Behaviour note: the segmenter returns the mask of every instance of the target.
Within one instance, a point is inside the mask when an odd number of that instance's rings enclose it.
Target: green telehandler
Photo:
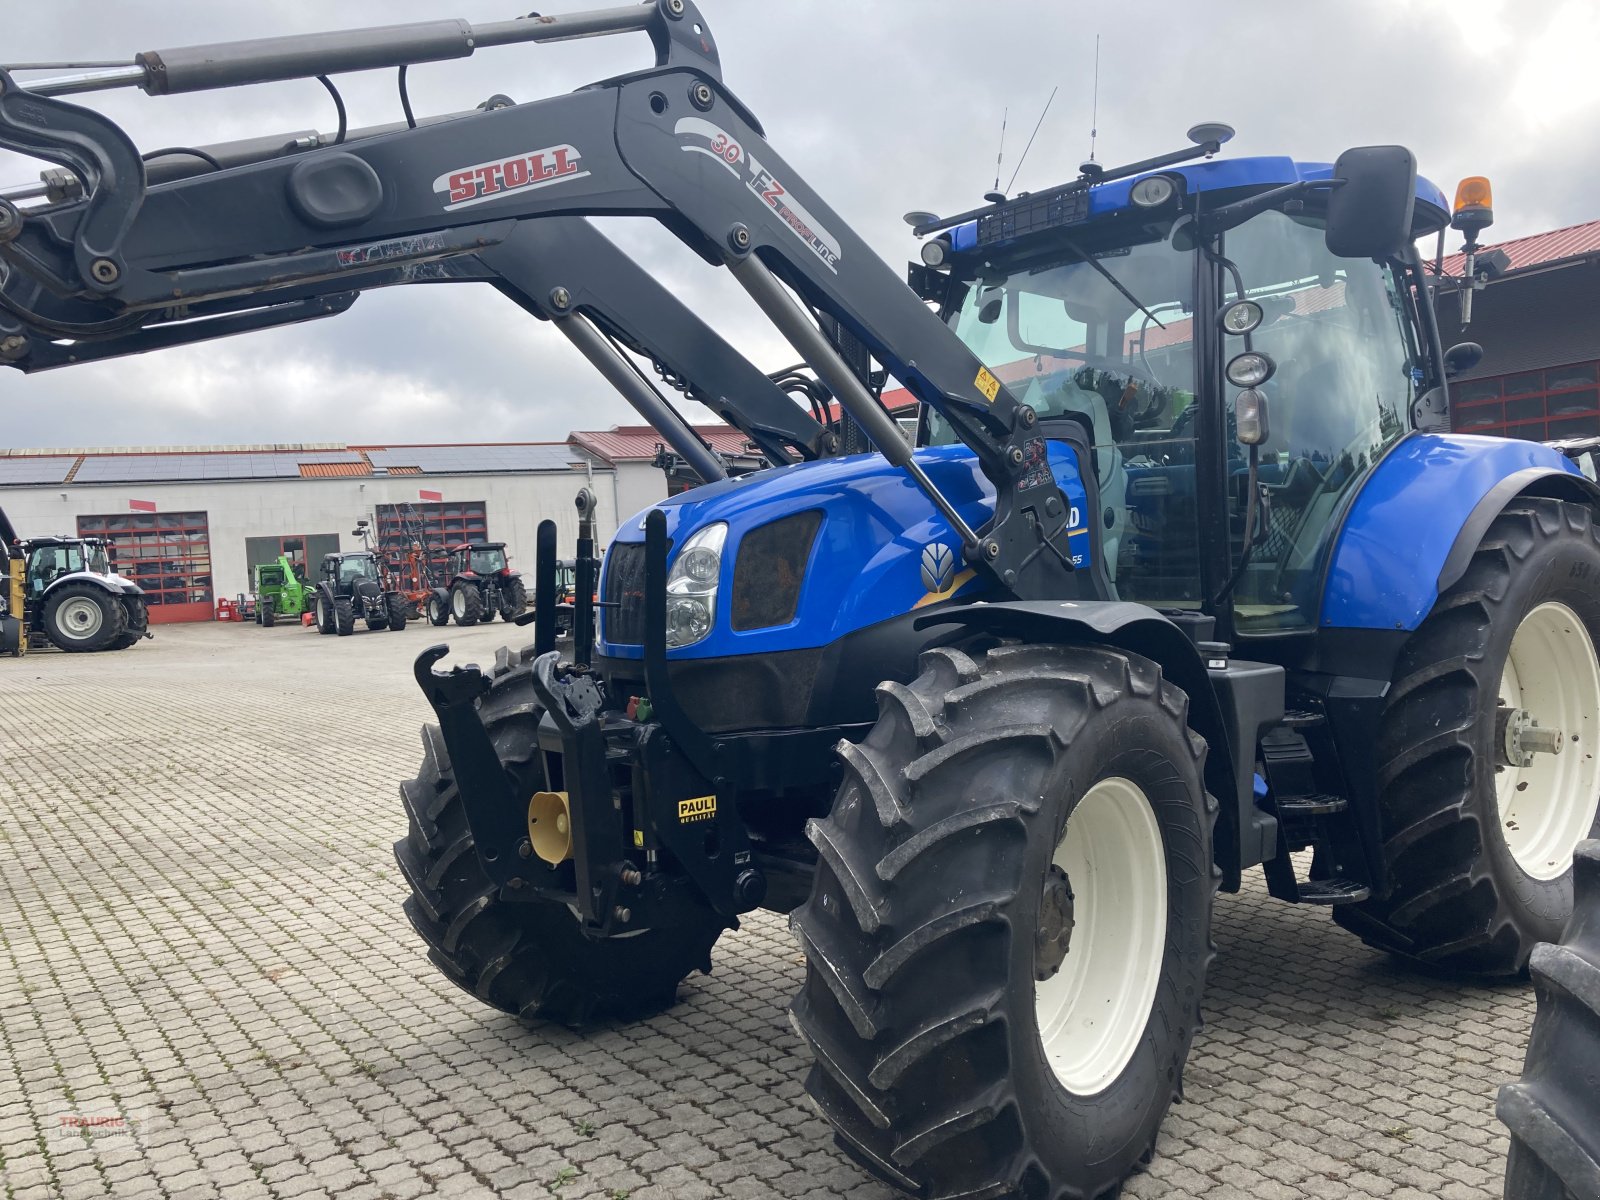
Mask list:
[[[297,619],[312,608],[312,590],[305,584],[291,559],[286,555],[280,555],[276,562],[256,565],[253,569],[253,586],[257,598],[255,622],[266,627],[274,626],[279,616]]]

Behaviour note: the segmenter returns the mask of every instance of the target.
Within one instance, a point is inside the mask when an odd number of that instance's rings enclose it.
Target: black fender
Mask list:
[[[1220,804],[1214,851],[1226,890],[1237,890],[1242,869],[1272,856],[1276,842],[1275,821],[1254,806],[1255,747],[1260,734],[1280,721],[1284,713],[1284,670],[1276,665],[1230,660],[1224,669],[1210,670],[1200,648],[1172,621],[1148,605],[1112,601],[1004,601],[940,609],[915,622],[918,629],[956,623],[973,632],[1043,643],[1091,642],[1126,650],[1158,662],[1166,678],[1184,690],[1190,700],[1189,725],[1208,742],[1205,782]]]
[[[1525,496],[1551,498],[1589,505],[1600,519],[1600,485],[1585,476],[1550,467],[1529,467],[1505,477],[1478,501],[1459,531],[1439,572],[1436,588],[1441,595],[1462,577],[1490,526],[1512,500]]]

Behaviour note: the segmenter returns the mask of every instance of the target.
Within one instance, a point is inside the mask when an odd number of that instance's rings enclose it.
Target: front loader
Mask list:
[[[804,181],[724,83],[710,27],[691,0],[473,26],[451,22],[178,50],[26,84],[0,71],[0,143],[63,165],[0,209],[0,353],[26,372],[335,314],[369,287],[484,280],[566,335],[707,483],[622,523],[600,563],[592,512],[580,513],[570,657],[555,651],[555,526],[541,528],[530,648],[443,672],[431,646],[414,669],[435,714],[420,772],[400,787],[410,828],[396,846],[411,920],[447,977],[504,1012],[571,1023],[659,1010],[744,912],[787,911],[807,962],[792,1018],[814,1061],[806,1087],[844,1150],[874,1176],[919,1196],[1105,1196],[1150,1156],[1200,1022],[1214,897],[1260,866],[1274,897],[1317,906],[1383,951],[1462,974],[1515,975],[1571,909],[1573,847],[1596,826],[1600,734],[1599,490],[1555,449],[1448,433],[1448,378],[1477,348],[1443,347],[1416,238],[1488,223],[1482,188],[1452,208],[1400,146],[1348,149],[1334,164],[1217,156],[1231,129],[1198,125],[1184,149],[951,216],[918,220],[922,249],[906,286]],[[463,57],[494,44],[645,32],[656,64],[564,96],[377,130],[238,143],[147,166],[114,123],[55,97],[120,85],[159,94]],[[585,221],[601,215],[653,218],[744,287],[809,368],[764,377]],[[779,469],[732,479],[635,360],[737,425]],[[923,405],[918,447],[909,447],[879,399],[891,377]]]

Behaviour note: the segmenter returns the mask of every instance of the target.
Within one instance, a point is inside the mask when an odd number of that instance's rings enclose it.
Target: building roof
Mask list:
[[[306,444],[119,449],[89,448],[34,450],[0,450],[0,487],[106,484],[247,481],[311,478],[379,478],[389,475],[424,476],[437,475],[566,472],[593,466],[592,459],[572,444],[545,443],[439,444],[407,446],[348,446],[340,444]]]
[[[1503,278],[1508,274],[1600,254],[1600,219],[1481,247],[1479,253],[1492,249],[1504,250],[1510,260],[1509,270],[1497,278]],[[1444,270],[1447,275],[1459,276],[1464,268],[1464,253],[1445,257]]]
[[[578,431],[569,435],[568,444],[586,451],[609,464],[653,460],[665,440],[653,427],[645,425],[614,426],[609,431]],[[716,452],[733,455],[747,453],[747,440],[744,434],[726,425],[699,425],[692,428]]]

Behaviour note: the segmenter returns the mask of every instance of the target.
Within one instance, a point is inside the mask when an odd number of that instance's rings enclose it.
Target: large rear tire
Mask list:
[[[949,648],[927,651],[914,684],[879,686],[879,721],[860,746],[840,745],[846,777],[830,813],[807,829],[820,854],[813,892],[791,921],[808,959],[806,981],[793,1006],[794,1022],[816,1057],[806,1087],[847,1153],[879,1179],[923,1196],[1107,1196],[1152,1156],[1160,1122],[1179,1092],[1211,958],[1210,920],[1218,879],[1211,855],[1216,803],[1203,789],[1204,742],[1187,728],[1187,698],[1147,659],[1100,647],[1013,646],[976,659]]]
[[[449,591],[442,588],[433,588],[426,601],[426,618],[433,627],[445,626],[449,623],[451,611],[451,599]]]
[[[600,1017],[639,1019],[672,1005],[680,982],[694,969],[710,973],[710,951],[725,923],[707,909],[702,919],[599,941],[587,938],[567,906],[545,901],[506,902],[482,870],[441,735],[435,725],[423,727],[424,758],[417,777],[399,788],[409,819],[409,835],[395,844],[396,858],[412,892],[404,911],[428,946],[429,957],[456,984],[491,1006],[526,1019],[546,1019],[578,1027]],[[504,769],[517,781],[521,796],[546,788],[534,741],[540,713],[531,683],[533,649],[498,651],[489,690],[480,701],[480,713]]]
[[[1378,759],[1389,895],[1335,911],[1334,918],[1374,945],[1450,971],[1487,976],[1518,975],[1538,942],[1557,940],[1572,908],[1572,855],[1580,839],[1600,835],[1600,532],[1586,506],[1549,499],[1524,498],[1513,501],[1492,524],[1462,579],[1442,595],[1401,654],[1379,739]],[[1531,753],[1527,766],[1507,761],[1507,713],[1526,712],[1547,732],[1561,732],[1560,751]]]
[[[391,631],[402,631],[406,628],[408,617],[408,603],[405,597],[399,592],[392,591],[385,594],[385,614],[387,622],[387,628]]]
[[[93,652],[107,650],[126,632],[128,617],[119,597],[96,585],[64,583],[51,592],[46,599],[42,616],[46,637],[59,649],[69,652]]]
[[[1600,1195],[1600,841],[1588,841],[1578,849],[1574,860],[1575,910],[1561,945],[1538,945],[1530,960],[1538,1004],[1521,1081],[1501,1089],[1497,1110],[1511,1135],[1504,1194],[1507,1200],[1589,1200]]]

